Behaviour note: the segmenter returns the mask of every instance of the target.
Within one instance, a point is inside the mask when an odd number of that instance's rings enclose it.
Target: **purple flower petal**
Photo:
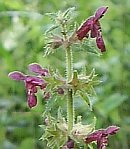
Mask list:
[[[27,94],[30,95],[36,93],[37,93],[37,87],[30,83],[25,83]]]
[[[93,16],[91,17],[84,22],[83,24],[76,32],[78,39],[81,40],[85,37],[86,37],[91,28],[91,26],[93,23],[94,16],[93,18]]]
[[[105,52],[106,50],[104,42],[102,37],[101,32],[98,32],[98,36],[97,36],[96,41],[97,47],[102,51],[100,52]]]
[[[37,102],[37,96],[36,98],[35,94],[30,94],[32,95],[28,95],[28,106],[31,108],[35,106],[36,106]]]
[[[115,126],[111,126],[107,128],[106,131],[107,134],[112,135],[116,134],[117,132],[120,128],[120,127]]]
[[[25,83],[29,83],[32,84],[36,86],[40,86],[44,84],[44,80],[38,77],[32,76],[27,76],[25,81],[27,82]]]
[[[108,144],[108,138],[106,137],[102,137],[98,140],[97,141],[97,148],[100,149],[106,149],[106,147]]]
[[[105,14],[108,8],[109,7],[101,7],[96,11],[95,15],[95,19],[98,20]]]
[[[18,71],[12,71],[14,72],[10,72],[8,75],[11,79],[16,80],[25,80],[26,78],[25,74],[22,73]]]
[[[101,22],[97,21],[91,25],[91,38],[94,38],[98,36],[99,29],[100,31],[101,29],[100,23]]]
[[[33,63],[29,65],[29,70],[33,72],[37,73],[44,76],[48,75],[48,70],[43,68],[38,64],[37,63]]]
[[[29,64],[29,67],[28,67],[30,71],[38,73],[38,72],[42,70],[42,68],[39,64],[35,63]]]
[[[103,130],[98,130],[94,132],[89,135],[85,138],[85,142],[88,143],[90,143],[97,140],[102,136]]]

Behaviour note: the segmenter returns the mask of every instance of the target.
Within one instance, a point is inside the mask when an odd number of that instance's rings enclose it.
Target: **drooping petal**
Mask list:
[[[26,75],[18,71],[12,71],[14,72],[10,72],[8,75],[11,79],[16,80],[25,80],[26,79]]]
[[[98,32],[102,30],[101,29],[100,23],[101,22],[98,21],[94,22],[91,26],[91,36],[90,34],[91,38],[94,38],[98,36]]]
[[[28,106],[31,108],[35,106],[36,106],[37,102],[37,96],[36,98],[35,94],[30,94],[32,95],[28,95]]]
[[[30,71],[37,73],[44,76],[48,75],[48,70],[41,67],[42,66],[36,63],[31,63],[33,64],[30,64],[28,68],[29,68]]]
[[[101,7],[96,11],[95,15],[95,19],[98,20],[105,14],[108,8],[109,7]]]
[[[82,26],[81,24],[81,26],[76,32],[78,39],[81,40],[85,37],[86,37],[91,28],[91,26],[93,23],[94,16],[93,18],[93,16],[91,17],[84,22]]]
[[[89,135],[85,138],[85,141],[87,144],[92,142],[95,141],[96,141],[100,138],[101,138],[103,131],[104,130],[98,130],[94,132]]]
[[[105,133],[110,134],[108,135],[113,135],[117,133],[117,131],[121,128],[116,126],[115,126],[111,126],[107,128]]]
[[[38,73],[38,72],[42,70],[42,68],[39,64],[35,63],[32,63],[31,65],[30,63],[28,67],[30,71]]]
[[[97,36],[96,41],[97,47],[102,51],[100,52],[105,52],[106,50],[104,42],[102,37],[101,32],[98,32],[98,36]]]
[[[93,25],[91,29],[91,35],[90,33],[91,38],[95,38],[97,35],[97,28],[96,30],[95,25]]]

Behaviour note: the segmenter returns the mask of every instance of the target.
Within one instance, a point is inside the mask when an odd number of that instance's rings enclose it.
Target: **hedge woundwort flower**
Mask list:
[[[85,139],[85,143],[89,144],[90,143],[94,141],[98,142],[97,143],[97,145],[98,149],[106,149],[106,147],[108,143],[108,139],[109,135],[113,135],[117,133],[117,132],[120,128],[116,126],[110,126],[105,129],[101,129],[94,132],[88,135]]]
[[[9,73],[8,77],[9,76],[11,79],[16,80],[23,80],[25,83],[26,90],[27,94],[27,98],[28,106],[31,108],[35,106],[36,106],[37,102],[37,96],[36,98],[35,93],[37,93],[37,89],[38,85],[41,89],[44,89],[46,86],[46,84],[44,80],[39,77],[33,76],[29,76],[22,73],[18,71],[16,71]]]
[[[92,38],[96,38],[96,42],[97,46],[101,51],[102,52],[106,51],[105,45],[102,37],[100,22],[99,23],[100,17],[101,19],[106,12],[108,8],[109,7],[102,7],[100,8],[96,11],[95,15],[88,18],[83,24],[76,32],[78,39],[81,40],[85,37],[88,37],[88,33],[90,30],[90,37]]]

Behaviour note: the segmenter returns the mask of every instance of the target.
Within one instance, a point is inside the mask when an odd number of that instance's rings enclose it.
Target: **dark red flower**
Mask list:
[[[87,22],[86,20],[83,24],[76,32],[78,39],[81,40],[85,37],[86,37],[91,28],[91,27],[93,23],[93,19],[94,17],[93,16],[89,18],[88,17]]]
[[[36,106],[37,102],[37,96],[36,98],[35,94],[31,94],[29,95],[28,96],[28,101],[27,99],[28,105],[30,108],[31,108],[35,106]]]
[[[28,102],[28,106],[31,108],[35,106],[36,106],[37,102],[37,97],[36,99],[35,93],[37,93],[37,88],[38,86],[43,89],[43,85],[45,89],[46,84],[45,84],[44,80],[39,77],[31,76],[26,75],[18,71],[14,71],[14,72],[9,73],[9,75],[8,75],[10,78],[14,80],[19,80],[17,81],[21,80],[25,82],[25,85],[28,99],[27,102]]]
[[[81,40],[85,37],[88,37],[89,30],[90,32],[90,37],[92,38],[96,38],[96,42],[98,47],[101,51],[102,52],[106,51],[103,39],[102,40],[101,28],[99,20],[101,19],[106,12],[108,8],[109,7],[103,7],[99,8],[96,12],[95,15],[88,18],[81,26],[76,32],[78,39]]]
[[[120,128],[116,126],[109,126],[111,127],[107,127],[106,129],[101,129],[94,132],[88,135],[85,139],[85,143],[89,144],[90,143],[94,141],[98,142],[97,143],[97,148],[100,149],[106,149],[106,147],[108,143],[108,139],[109,135],[113,135],[117,133],[117,132]]]
[[[105,6],[101,7],[96,11],[95,16],[96,21],[97,20],[103,17],[106,12],[108,8],[109,7],[103,7]]]
[[[98,32],[97,39],[96,37],[96,42],[97,46],[101,51],[102,52],[106,51],[105,45],[103,40],[101,32]]]

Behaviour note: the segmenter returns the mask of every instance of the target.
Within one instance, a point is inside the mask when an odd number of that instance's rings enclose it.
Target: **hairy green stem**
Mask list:
[[[73,127],[74,121],[74,112],[73,97],[73,93],[72,89],[68,89],[67,94],[67,115],[68,129],[68,133],[69,135]],[[66,54],[66,70],[67,84],[70,80],[71,81],[73,73],[73,58],[72,51],[70,47],[71,46],[67,46],[66,50],[65,48]],[[66,30],[66,26],[62,24],[62,29],[65,42],[66,41],[68,41],[67,35],[66,32],[67,34]]]
[[[73,98],[73,94],[72,89],[68,89],[67,97],[68,95],[67,100],[67,113],[68,127],[68,133],[70,133],[71,129],[72,131],[74,120],[74,111]],[[71,49],[70,48],[69,46],[66,50],[66,68],[67,78],[67,82],[71,81],[73,72],[73,67],[72,58],[73,58]]]
[[[67,75],[66,73],[67,81],[67,82],[71,81],[73,72],[73,61],[72,63],[73,59],[72,51],[69,46],[66,50],[66,71]]]
[[[72,89],[70,90],[68,90],[68,94],[67,103],[67,112],[68,126],[68,133],[70,133],[73,127],[74,121],[74,115],[73,117],[74,113],[74,107],[73,102]]]

